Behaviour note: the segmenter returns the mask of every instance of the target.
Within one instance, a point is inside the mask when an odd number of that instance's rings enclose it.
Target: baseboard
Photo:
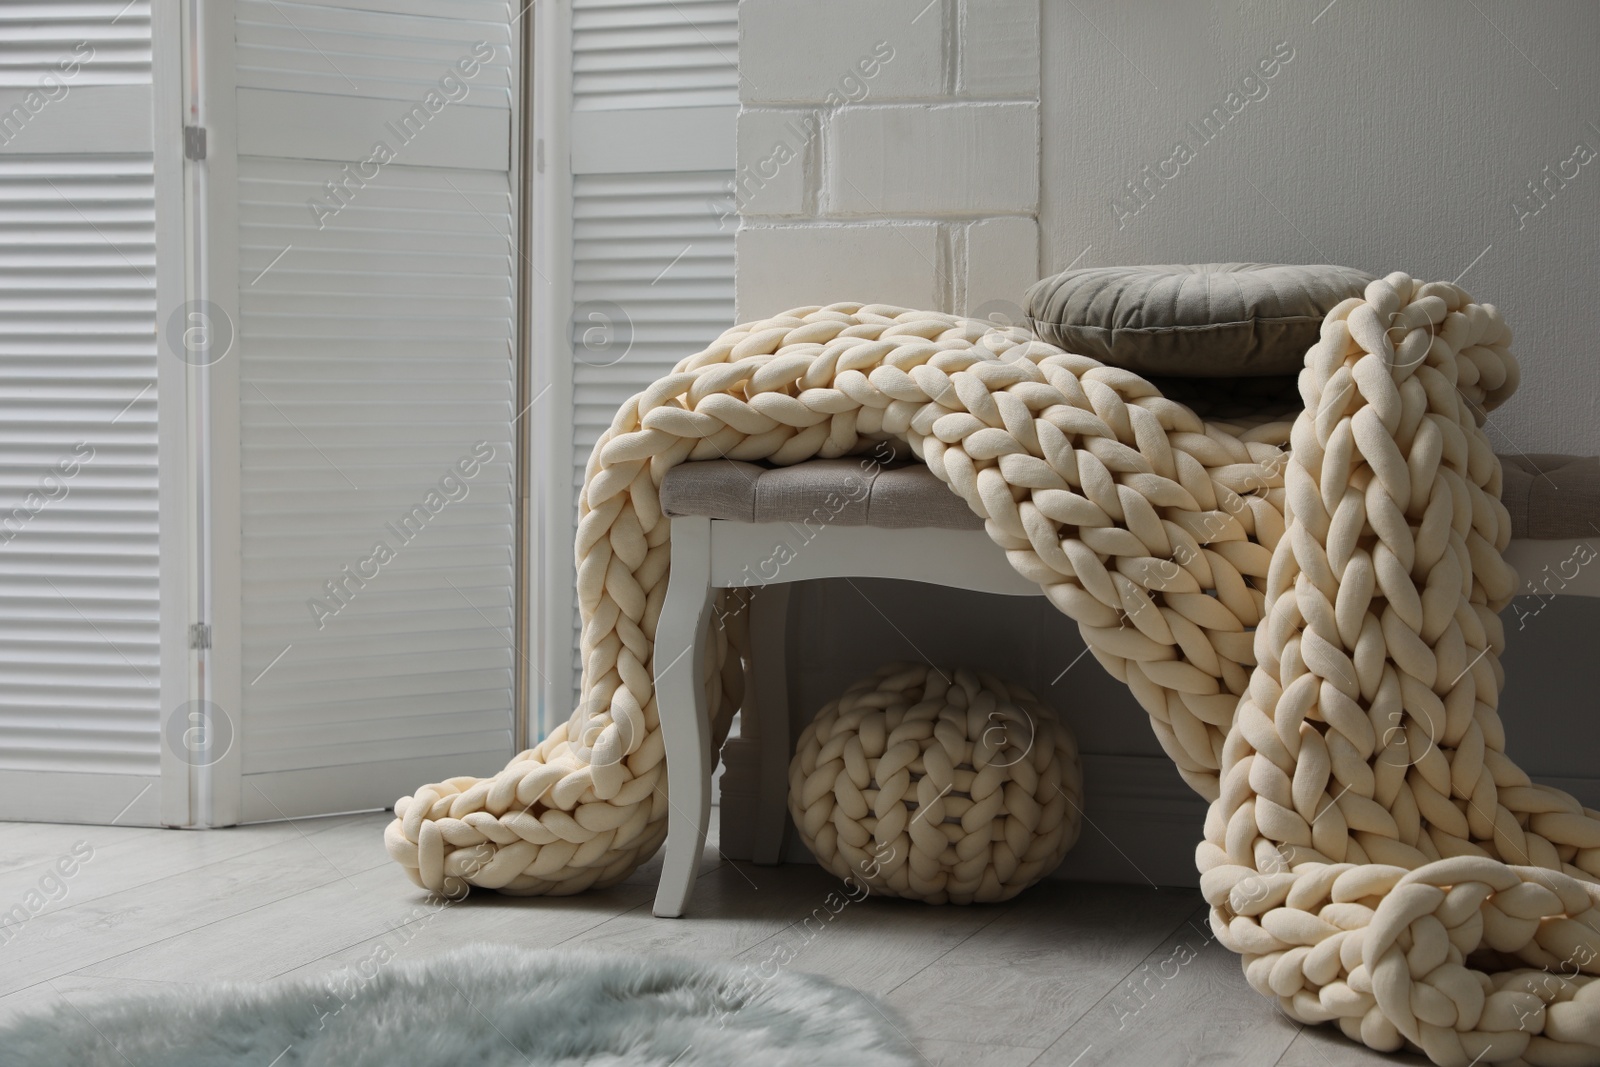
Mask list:
[[[0,820],[151,827],[160,826],[160,778],[154,775],[52,772],[9,770],[0,774]]]
[[[1166,757],[1085,754],[1082,758],[1085,789],[1083,826],[1078,842],[1051,878],[1082,881],[1147,884],[1158,886],[1198,887],[1193,851],[1202,834],[1207,804],[1187,787]],[[753,820],[758,780],[757,748],[753,742],[734,737],[724,746],[720,814],[720,848],[729,859],[749,860],[753,850]],[[1600,810],[1600,778],[1536,777],[1537,781],[1569,792],[1588,808]],[[790,826],[783,849],[783,862],[816,863]]]
[[[1198,875],[1194,863],[1194,850],[1202,835],[1208,805],[1183,782],[1167,757],[1084,754],[1081,758],[1084,777],[1083,823],[1077,843],[1051,877],[1086,881],[1198,887]]]
[[[458,774],[493,775],[507,760],[504,750],[461,753],[439,752],[422,757],[333,767],[302,768],[245,774],[241,784],[241,823],[275,821],[335,813],[385,809],[423,783],[438,782]]]

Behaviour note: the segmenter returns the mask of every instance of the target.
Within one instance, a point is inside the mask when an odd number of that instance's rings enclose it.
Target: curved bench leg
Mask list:
[[[657,917],[681,917],[696,878],[709,824],[711,788],[709,768],[710,724],[704,682],[706,650],[704,636],[712,595],[710,584],[710,520],[701,516],[671,519],[671,565],[668,588],[657,627],[653,659],[655,689],[667,767],[669,810],[663,865],[653,911]]]
[[[755,713],[756,739],[759,755],[759,780],[752,852],[753,863],[773,866],[781,861],[784,839],[789,820],[787,806],[790,733],[785,640],[790,588],[788,584],[771,584],[758,589],[750,602],[751,620],[751,706],[743,714]]]

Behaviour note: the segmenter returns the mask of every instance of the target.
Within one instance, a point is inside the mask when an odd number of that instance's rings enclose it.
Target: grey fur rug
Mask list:
[[[0,1067],[503,1067],[830,1067],[908,1067],[920,1061],[890,1009],[822,978],[752,965],[711,965],[680,959],[570,951],[474,946],[431,958],[389,962],[318,980],[252,985],[209,986],[174,995],[120,999],[78,1009],[68,1003],[0,1029]]]

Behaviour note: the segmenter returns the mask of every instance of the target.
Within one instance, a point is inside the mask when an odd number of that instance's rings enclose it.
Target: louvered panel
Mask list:
[[[290,2],[286,0],[236,0],[238,87],[410,101],[421,100],[431,89],[451,98],[453,105],[509,107],[514,76],[507,0],[454,0],[449,4]],[[471,74],[455,65],[460,61],[475,69]]]
[[[32,156],[0,156],[0,603],[0,777],[25,772],[156,776],[160,768],[158,532],[153,168],[149,156]],[[0,43],[10,73],[39,37],[25,34]],[[0,7],[0,36],[15,28],[4,25],[29,4]],[[61,15],[81,15],[96,4],[61,4]],[[148,22],[143,15],[144,53],[148,81]],[[96,23],[79,27],[92,36]]]
[[[574,0],[572,15],[573,108],[581,110],[738,104],[737,45],[737,0],[702,0],[682,3],[671,0]]]
[[[151,43],[150,0],[5,0],[0,3],[0,88],[38,90],[48,99],[58,99],[73,88],[90,85],[151,84]],[[22,93],[6,93],[5,109],[24,102]]]
[[[577,407],[575,444],[581,464],[622,401],[670,370],[678,360],[706,345],[733,322],[733,231],[712,209],[730,177],[726,172],[685,172],[670,174],[577,175],[573,181],[574,313],[572,336]],[[594,314],[613,319],[610,343],[599,331],[607,328]]]
[[[711,207],[724,194],[731,175],[721,171],[575,176],[573,181],[574,319],[572,326],[574,405],[574,501],[591,451],[621,403],[670,370],[677,361],[703,347],[734,322],[733,229]],[[599,331],[610,330],[609,343]]]
[[[243,774],[287,783],[319,769],[340,779],[335,804],[388,803],[396,774],[412,775],[418,759],[435,758],[447,774],[502,760],[511,748],[513,667],[513,271],[511,190],[506,173],[390,165],[320,230],[306,204],[329,178],[329,163],[246,157],[240,160],[240,454],[242,552]],[[345,786],[364,775],[373,795],[357,797]],[[476,468],[469,478],[455,468],[463,461]]]

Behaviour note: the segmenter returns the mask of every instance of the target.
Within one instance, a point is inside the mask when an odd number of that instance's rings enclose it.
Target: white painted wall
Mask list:
[[[1380,273],[1400,269],[1428,279],[1456,279],[1477,298],[1498,305],[1513,328],[1524,372],[1521,390],[1490,422],[1489,435],[1498,452],[1600,452],[1594,339],[1600,332],[1600,158],[1579,162],[1600,148],[1600,7],[1583,0],[1411,0],[1318,0],[1172,3],[1161,0],[1044,0],[1042,16],[1042,269],[1057,272],[1081,254],[1080,265],[1231,260],[1343,263]],[[1232,91],[1239,109],[1208,143],[1189,130]],[[1291,56],[1269,80],[1258,70],[1277,45]],[[1157,172],[1181,141],[1195,154],[1189,163]],[[1126,197],[1127,182],[1145,181],[1152,174],[1142,205]],[[1547,180],[1551,192],[1533,200],[1529,184]]]
[[[1497,453],[1600,453],[1600,388],[1594,340],[1600,329],[1600,157],[1581,162],[1600,147],[1600,6],[1578,0],[1335,0],[1167,2],[1160,0],[1043,0],[1041,18],[1041,274],[1079,265],[1236,260],[1343,263],[1380,273],[1401,269],[1423,278],[1455,278],[1476,297],[1499,306],[1512,327],[1523,374],[1520,391],[1491,417],[1486,430]],[[1594,600],[1526,598],[1507,610],[1506,688],[1501,702],[1510,753],[1532,774],[1596,802],[1600,725],[1592,711],[1600,674],[1593,634],[1600,607]],[[1232,91],[1237,111],[1208,142],[1191,130]],[[1189,162],[1157,172],[1182,140],[1194,154]],[[1138,203],[1124,196],[1129,182],[1147,182]],[[1272,78],[1259,65],[1282,45]]]

